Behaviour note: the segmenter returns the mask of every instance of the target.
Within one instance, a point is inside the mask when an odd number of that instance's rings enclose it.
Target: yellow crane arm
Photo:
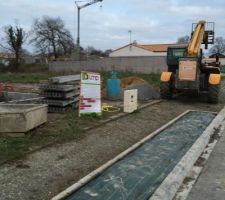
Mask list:
[[[188,56],[197,56],[200,50],[201,46],[201,45],[203,41],[205,30],[205,23],[207,22],[203,21],[199,21],[195,28],[195,29],[192,35],[191,41],[189,42],[188,49],[188,53],[187,51]]]

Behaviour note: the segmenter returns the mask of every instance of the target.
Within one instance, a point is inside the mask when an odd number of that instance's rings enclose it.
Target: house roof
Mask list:
[[[144,44],[144,45],[136,43],[132,43],[131,45],[136,47],[144,49],[148,51],[155,52],[167,52],[168,47],[171,46],[180,46],[187,45],[187,43],[171,44]],[[130,46],[130,44],[126,45],[115,50],[113,51],[117,51],[128,46]]]

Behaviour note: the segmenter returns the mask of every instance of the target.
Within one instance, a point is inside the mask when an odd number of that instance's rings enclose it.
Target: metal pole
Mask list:
[[[77,57],[79,61],[81,56],[80,55],[80,10],[86,7],[98,2],[102,2],[104,0],[94,0],[81,6],[78,5],[78,1],[75,1],[75,3],[77,7],[78,11],[78,22],[77,37]]]
[[[76,7],[78,8],[78,21],[77,36],[77,59],[80,60],[80,7]]]

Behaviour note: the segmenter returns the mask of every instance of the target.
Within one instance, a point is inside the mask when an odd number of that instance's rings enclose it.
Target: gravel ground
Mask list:
[[[72,141],[68,143],[54,146],[34,153],[21,160],[0,166],[0,200],[29,200],[38,199],[45,200],[49,199],[75,182],[84,176],[120,153],[161,126],[188,109],[195,109],[211,111],[219,111],[224,105],[223,101],[217,105],[213,105],[205,103],[203,98],[196,99],[185,97],[177,97],[177,99],[156,104],[117,120],[95,129],[88,132],[88,136],[77,142]],[[225,98],[221,95],[221,99]]]

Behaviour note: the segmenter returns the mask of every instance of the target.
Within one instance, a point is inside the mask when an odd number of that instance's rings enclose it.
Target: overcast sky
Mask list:
[[[129,43],[129,35],[128,30],[132,30],[132,39],[142,44],[165,43],[175,43],[178,37],[186,35],[190,35],[191,27],[192,22],[196,22],[202,19],[209,21],[214,21],[216,24],[216,36],[225,36],[225,0],[103,0],[103,2],[92,5],[81,10],[81,46],[85,47],[90,46],[104,50],[109,49],[114,49]],[[0,7],[0,26],[12,24],[16,21],[27,30],[30,29],[34,19],[47,15],[53,17],[61,17],[72,34],[76,39],[77,27],[77,10],[73,0],[9,0],[5,1],[1,0]],[[90,1],[80,1],[81,5]]]

